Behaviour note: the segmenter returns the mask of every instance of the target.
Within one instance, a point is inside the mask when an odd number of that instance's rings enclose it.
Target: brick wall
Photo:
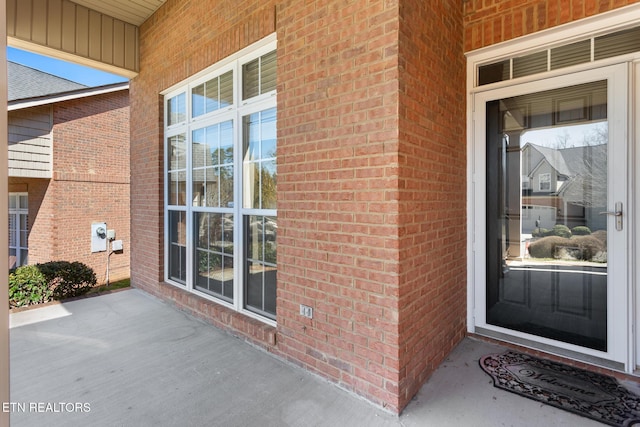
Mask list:
[[[464,3],[465,51],[469,51],[525,35],[611,10],[637,2],[637,0],[491,0],[465,0]]]
[[[465,314],[465,205],[464,68],[462,49],[462,7],[453,1],[437,2],[438,16],[419,2],[371,1],[287,1],[280,4],[256,2],[169,1],[141,27],[141,73],[132,81],[132,170],[133,284],[221,327],[236,333],[393,411],[401,410],[443,357],[463,335]],[[277,331],[163,282],[163,151],[161,91],[277,30],[278,44],[278,301]],[[314,308],[313,320],[298,315],[301,302]],[[416,33],[422,38],[414,44],[408,43]],[[408,71],[408,76],[399,80],[399,73]]]
[[[10,192],[26,186],[29,196],[29,260],[31,264],[55,260],[80,261],[93,268],[100,284],[106,280],[106,252],[91,253],[91,222],[107,222],[107,228],[116,230],[116,239],[123,240],[124,252],[112,254],[110,260],[110,281],[129,277],[130,228],[129,211],[129,97],[126,90],[53,104],[53,178],[49,180],[11,178]]]
[[[466,120],[465,61],[463,52],[625,5],[629,1],[599,0],[547,1],[439,0],[425,3],[417,0],[358,0],[258,1],[168,0],[141,28],[141,73],[132,81],[132,172],[133,284],[351,390],[392,411],[400,411],[465,333],[466,316]],[[163,282],[163,107],[160,92],[275,31],[278,39],[278,306],[275,329]],[[300,303],[314,308],[313,320],[299,316]]]
[[[395,412],[403,405],[398,399],[400,359],[398,291],[400,277],[398,257],[399,242],[398,149],[398,2],[359,0],[355,1],[289,1],[280,6],[278,18],[278,174],[278,207],[279,223],[278,246],[278,347],[288,358]],[[299,314],[299,303],[314,307],[314,319],[302,318]]]
[[[462,9],[456,0],[423,1],[404,0],[401,7],[400,48],[400,103],[399,127],[400,135],[399,158],[399,269],[400,277],[399,300],[399,340],[402,345],[400,357],[400,405],[404,406],[466,333],[466,170],[465,59],[463,53]]]

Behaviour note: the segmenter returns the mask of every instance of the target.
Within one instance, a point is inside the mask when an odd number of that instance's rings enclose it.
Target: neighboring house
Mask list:
[[[95,270],[99,282],[106,282],[108,251],[92,252],[92,222],[106,222],[108,228],[116,232],[115,239],[123,241],[123,250],[109,254],[109,277],[111,281],[129,277],[130,216],[129,211],[129,98],[128,83],[96,87],[88,87],[12,62],[8,62],[9,188],[9,268],[54,260],[81,261]]]
[[[640,365],[640,277],[632,262],[640,255],[638,156],[640,104],[640,4],[634,0],[415,1],[363,0],[130,0],[123,9],[119,0],[49,1],[47,10],[34,14],[36,1],[8,0],[8,43],[59,54],[131,77],[131,284],[395,412],[401,411],[465,335],[507,343],[520,349],[634,376]],[[591,168],[592,176],[606,192],[607,257],[575,265],[550,258],[537,268],[520,257],[524,240],[519,222],[522,209],[521,140],[526,130],[568,130],[579,123],[606,123],[608,136],[606,178]],[[588,204],[577,196],[590,179],[572,177],[571,155],[557,161],[541,153],[528,184],[547,198],[563,197],[576,206]]]
[[[606,218],[598,213],[606,210],[606,197],[607,167],[607,145],[603,144],[564,148],[553,148],[527,143],[522,149],[522,172],[523,220],[522,227],[523,233],[531,233],[535,227],[551,228],[556,224],[566,225],[570,228],[578,226],[586,226],[594,231],[606,228]]]

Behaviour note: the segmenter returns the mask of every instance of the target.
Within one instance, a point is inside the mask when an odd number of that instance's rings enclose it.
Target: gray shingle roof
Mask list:
[[[562,150],[555,149],[534,144],[530,143],[530,146],[536,149],[540,154],[544,156],[547,161],[560,175],[567,176],[571,176],[572,172],[568,166],[564,157]]]
[[[45,96],[87,88],[87,86],[41,71],[13,62],[7,62],[8,70],[8,100],[11,101]]]

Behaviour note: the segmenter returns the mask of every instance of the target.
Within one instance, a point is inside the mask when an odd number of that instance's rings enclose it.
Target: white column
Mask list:
[[[6,49],[6,25],[5,12],[0,20],[0,104],[4,110],[0,116],[0,139],[1,143],[0,158],[0,289],[0,403],[10,402],[9,391],[9,319],[8,296],[8,168],[8,136],[7,113],[7,72]],[[0,425],[9,426],[9,413],[3,411],[0,406]],[[6,0],[0,0],[0,10],[6,12]]]

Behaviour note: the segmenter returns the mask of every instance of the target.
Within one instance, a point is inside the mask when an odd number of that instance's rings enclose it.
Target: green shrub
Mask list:
[[[80,262],[53,261],[38,265],[39,269],[53,288],[53,297],[56,299],[64,299],[82,295],[89,291],[96,284],[97,280],[95,273],[91,268]]]
[[[535,228],[533,232],[532,233],[532,237],[543,237],[549,235],[550,232],[551,231],[545,228]]]
[[[552,231],[552,235],[567,238],[571,237],[571,230],[565,225],[560,224],[556,224],[553,228]]]
[[[571,233],[575,236],[582,236],[591,235],[591,231],[588,227],[584,226],[577,226],[572,229],[571,228]]]
[[[46,302],[50,300],[52,295],[52,291],[46,278],[35,265],[21,266],[14,270],[9,276],[9,307],[21,307]]]

